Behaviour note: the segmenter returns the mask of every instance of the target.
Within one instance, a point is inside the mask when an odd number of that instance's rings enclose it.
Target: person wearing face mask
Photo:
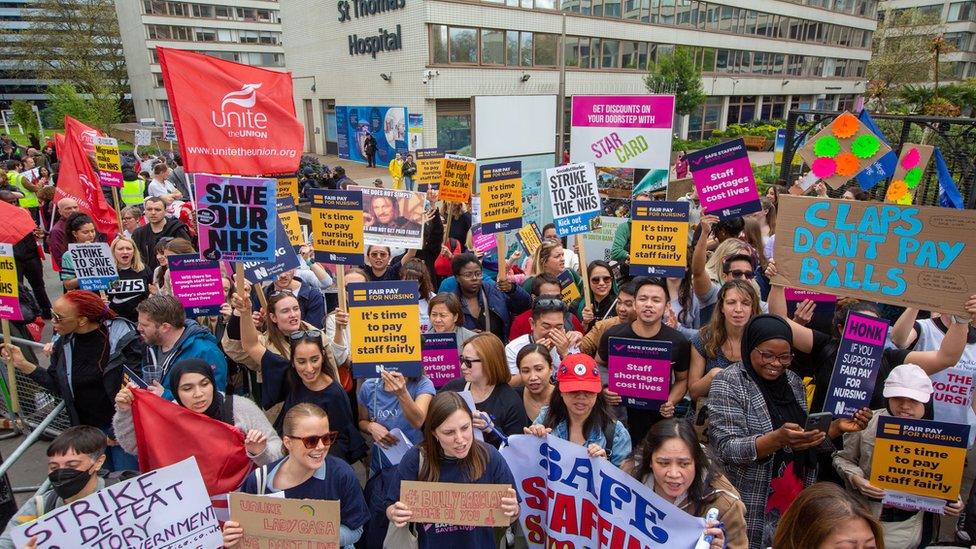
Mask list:
[[[138,471],[126,471],[104,475],[99,473],[106,460],[107,437],[99,429],[89,426],[74,426],[61,433],[47,448],[49,490],[27,499],[7,525],[0,538],[0,549],[15,549],[12,537],[12,529],[30,522],[57,509],[89,496],[113,484],[139,475]],[[36,536],[26,545],[24,549],[36,547]]]
[[[850,493],[875,515],[879,516],[884,530],[885,546],[892,549],[907,549],[927,545],[930,540],[923,539],[923,527],[926,520],[932,518],[920,511],[908,511],[881,505],[886,491],[869,483],[878,421],[879,416],[891,416],[914,419],[933,419],[932,395],[934,391],[932,381],[922,368],[914,364],[903,364],[894,368],[884,382],[883,396],[887,399],[886,407],[874,411],[874,415],[865,430],[844,435],[843,449],[833,454],[833,466],[844,480]],[[944,514],[951,517],[959,516],[963,508],[962,499],[947,501],[944,507]]]
[[[395,480],[387,487],[384,504],[387,517],[392,525],[401,530],[406,527],[412,515],[410,507],[400,500],[401,480],[414,481],[471,484],[505,484],[511,486],[506,497],[501,498],[500,507],[511,522],[519,517],[519,505],[514,486],[514,479],[507,463],[493,446],[473,439],[474,428],[472,412],[465,401],[456,392],[448,391],[436,395],[430,404],[421,442],[409,450],[400,462]],[[460,526],[418,523],[416,546],[420,549],[464,548],[469,549],[493,549],[498,546],[492,527]],[[405,533],[391,529],[383,547],[399,547],[391,538]]]
[[[174,365],[169,379],[170,389],[178,405],[240,429],[245,435],[244,447],[249,458],[259,467],[282,457],[281,441],[265,415],[254,402],[245,397],[225,394],[217,390],[213,370],[206,362],[200,359],[188,359]],[[116,411],[113,422],[119,445],[133,455],[137,455],[136,433],[131,410],[133,397],[130,386],[121,389],[115,399]]]
[[[290,499],[311,499],[340,501],[339,545],[344,549],[352,549],[354,544],[359,540],[368,517],[368,509],[356,475],[350,465],[328,453],[340,434],[330,426],[330,418],[322,408],[310,403],[302,403],[291,408],[285,415],[283,425],[284,430],[283,441],[286,457],[257,469],[246,478],[240,491],[247,494],[266,495],[278,495]],[[224,523],[223,534],[224,548],[238,547],[243,535],[243,530],[238,522],[228,521]]]

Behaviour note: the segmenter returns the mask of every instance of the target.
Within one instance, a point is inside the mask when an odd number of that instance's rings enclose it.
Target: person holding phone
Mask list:
[[[851,418],[834,418],[824,430],[805,430],[807,415],[806,395],[802,380],[788,369],[793,360],[793,333],[787,321],[775,315],[758,315],[746,325],[741,342],[741,362],[728,367],[716,375],[711,384],[709,407],[710,413],[709,438],[732,484],[737,488],[746,507],[747,530],[750,549],[769,547],[779,519],[803,488],[816,482],[817,452],[829,452],[835,449],[830,440],[844,433],[864,430],[871,418],[870,408],[860,410]]]
[[[893,548],[926,546],[930,540],[923,539],[925,521],[931,519],[932,515],[918,511],[909,511],[882,505],[885,490],[872,485],[870,481],[878,418],[882,416],[892,416],[916,419],[933,419],[934,408],[931,396],[934,391],[932,381],[920,366],[913,364],[903,364],[894,368],[884,382],[883,394],[887,401],[886,407],[875,411],[865,430],[844,435],[843,449],[833,453],[833,466],[844,480],[850,494],[880,519],[884,533],[885,546]],[[958,517],[963,509],[963,501],[957,497],[954,501],[947,501],[944,507],[944,514],[951,517]]]

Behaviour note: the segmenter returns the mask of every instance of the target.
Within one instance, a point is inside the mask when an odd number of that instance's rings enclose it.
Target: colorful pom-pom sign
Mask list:
[[[913,203],[916,191],[922,180],[925,169],[930,160],[934,150],[934,146],[909,143],[905,143],[902,149],[892,179],[885,197],[886,201],[905,205]]]
[[[842,187],[845,183],[889,152],[890,148],[854,115],[845,111],[810,139],[799,151],[799,155],[811,168],[812,173],[824,180],[826,184],[835,189]]]

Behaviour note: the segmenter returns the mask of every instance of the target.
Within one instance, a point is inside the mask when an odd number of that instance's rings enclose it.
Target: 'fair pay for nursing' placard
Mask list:
[[[950,423],[886,416],[878,417],[875,449],[872,461],[871,484],[877,487],[915,495],[953,501],[958,498],[967,449],[969,426]]]

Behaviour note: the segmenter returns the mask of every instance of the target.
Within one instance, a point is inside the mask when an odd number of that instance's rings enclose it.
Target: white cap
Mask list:
[[[883,397],[887,398],[898,397],[906,397],[925,404],[929,401],[934,390],[931,380],[925,371],[919,366],[915,364],[904,364],[894,368],[889,374],[884,383]]]

